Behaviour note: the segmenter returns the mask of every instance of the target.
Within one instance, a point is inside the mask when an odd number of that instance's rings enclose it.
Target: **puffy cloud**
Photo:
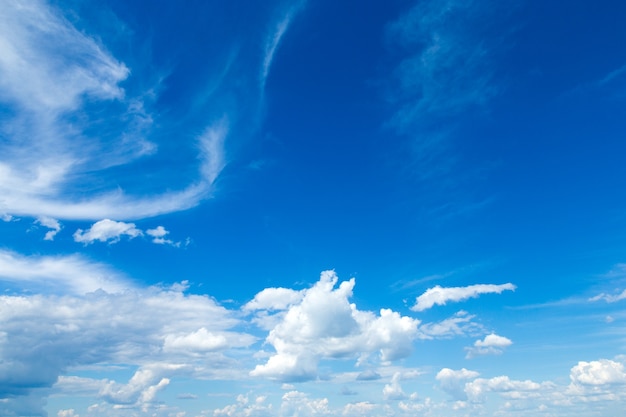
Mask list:
[[[321,274],[320,280],[311,288],[304,290],[300,301],[289,306],[285,312],[281,312],[278,322],[271,330],[266,340],[275,348],[276,352],[265,364],[257,365],[250,375],[283,380],[305,380],[315,378],[317,374],[317,363],[322,358],[352,358],[378,352],[382,361],[391,361],[410,355],[413,340],[418,337],[418,329],[419,321],[399,314],[387,309],[381,309],[379,315],[366,311],[361,311],[353,304],[349,302],[355,283],[354,279],[342,282],[335,289],[338,279],[334,271],[326,271]],[[292,302],[298,299],[292,291],[270,291],[256,297],[249,305],[272,307],[288,305],[284,297],[277,302],[277,294],[283,294]]]
[[[393,376],[391,382],[383,387],[383,398],[386,400],[401,400],[407,398],[407,396],[402,389],[400,382],[401,374],[400,372],[396,372]]]
[[[480,375],[478,372],[468,370],[464,368],[460,370],[453,370],[449,368],[442,368],[436,376],[436,379],[439,383],[442,389],[456,399],[461,400],[467,399],[467,396],[465,392],[465,385],[466,381],[476,378]]]
[[[40,291],[44,289],[79,294],[83,294],[101,289],[108,292],[119,292],[133,287],[132,283],[123,277],[123,275],[107,266],[99,263],[94,263],[79,255],[59,256],[24,256],[12,252],[0,250],[0,280],[15,285],[19,284],[20,289],[24,289],[30,286],[37,286]]]
[[[570,378],[573,383],[578,383],[588,385],[622,384],[626,383],[626,372],[622,363],[605,359],[599,359],[601,360],[589,362],[581,361],[570,370]]]
[[[43,216],[38,218],[37,221],[39,224],[50,229],[45,235],[44,240],[48,240],[50,241],[54,240],[55,235],[61,230],[61,226],[58,220],[48,217]]]
[[[328,399],[324,398],[320,399],[309,399],[307,394],[297,391],[291,391],[284,394],[282,398],[280,413],[281,416],[296,416],[303,417],[319,415],[327,415],[332,413],[328,406]]]
[[[180,246],[180,242],[175,242],[164,237],[170,233],[170,232],[166,230],[163,226],[158,226],[154,229],[150,229],[146,230],[146,234],[152,237],[152,242],[156,244],[166,244],[174,246]]]
[[[350,403],[345,405],[341,414],[344,416],[369,416],[380,406],[369,402],[359,402],[357,403]]]
[[[286,310],[288,307],[301,301],[304,296],[305,292],[284,288],[267,288],[256,294],[252,300],[244,305],[243,309],[247,311],[264,310]]]
[[[542,393],[538,392],[547,385],[541,384],[528,380],[520,381],[512,380],[507,376],[499,376],[489,379],[479,378],[465,384],[465,392],[470,400],[478,402],[484,401],[485,396],[489,392],[495,392],[507,398],[520,399],[531,397],[537,397]]]
[[[93,243],[96,240],[101,242],[112,241],[109,243],[114,243],[119,242],[121,236],[128,236],[132,239],[143,234],[141,230],[137,229],[134,223],[127,223],[115,221],[108,219],[103,219],[92,225],[91,228],[86,231],[79,229],[73,235],[75,241],[87,244]]]
[[[267,397],[263,396],[257,396],[254,401],[250,401],[249,396],[241,394],[237,396],[237,402],[234,404],[228,405],[220,409],[213,410],[213,416],[218,417],[218,416],[237,417],[261,417],[273,415],[272,410],[272,404],[266,404]]]
[[[416,303],[411,309],[414,311],[424,311],[436,305],[444,305],[448,302],[454,302],[463,301],[472,298],[476,298],[482,294],[495,293],[499,294],[506,290],[514,291],[516,286],[510,283],[500,285],[486,284],[480,284],[463,287],[442,287],[438,285],[429,289],[421,295],[416,298]]]
[[[478,355],[495,354],[501,354],[503,350],[512,344],[512,341],[508,338],[491,333],[482,340],[478,340],[475,342],[473,347],[467,347],[467,358],[471,358]]]

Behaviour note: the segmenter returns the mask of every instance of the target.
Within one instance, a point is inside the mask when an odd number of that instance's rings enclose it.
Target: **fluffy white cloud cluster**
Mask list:
[[[75,241],[80,243],[89,244],[95,241],[105,242],[110,241],[114,243],[118,242],[123,235],[127,236],[132,239],[143,234],[141,230],[137,229],[134,223],[128,223],[115,221],[108,219],[103,219],[94,224],[87,230],[78,229],[73,236]]]
[[[251,376],[261,376],[282,380],[303,380],[312,379],[317,376],[317,366],[320,359],[359,358],[360,362],[373,353],[378,353],[382,361],[393,361],[409,355],[412,349],[412,341],[419,336],[418,328],[420,321],[397,313],[387,309],[381,309],[379,315],[366,311],[361,311],[349,301],[356,280],[342,281],[336,289],[338,278],[334,271],[325,271],[314,286],[301,292],[279,289],[266,290],[258,294],[245,308],[249,311],[259,310],[267,320],[267,310],[279,310],[271,318],[275,323],[266,340],[273,346],[276,351],[265,364],[260,364],[251,372]]]
[[[486,284],[479,284],[462,287],[442,287],[438,285],[429,289],[421,295],[416,298],[416,303],[412,308],[413,311],[424,311],[436,305],[444,305],[450,302],[456,302],[466,300],[470,298],[475,298],[482,294],[495,293],[499,294],[506,290],[514,291],[516,286],[510,283],[500,285]]]
[[[501,354],[504,349],[512,345],[512,341],[508,338],[491,333],[482,340],[478,340],[475,342],[473,347],[466,347],[467,354],[466,358],[472,358],[478,355],[497,354]]]
[[[612,360],[602,359],[601,360],[588,362],[581,361],[571,369],[570,376],[571,382],[580,384],[591,385],[620,384],[626,384],[626,373],[624,364]]]
[[[143,236],[144,232],[136,227],[135,223],[129,223],[107,219],[103,219],[95,223],[87,230],[78,229],[73,235],[74,241],[88,245],[96,241],[114,243],[120,242],[122,236],[126,236],[132,239],[139,236]],[[175,242],[164,237],[170,233],[162,225],[155,228],[146,230],[145,233],[152,238],[152,242],[156,244],[166,244],[179,247],[181,242]]]

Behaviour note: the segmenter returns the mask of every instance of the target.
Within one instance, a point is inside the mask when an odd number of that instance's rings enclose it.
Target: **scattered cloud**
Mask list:
[[[120,222],[108,219],[103,219],[92,225],[91,228],[85,231],[78,229],[73,236],[76,242],[84,243],[85,245],[93,243],[95,241],[115,243],[120,241],[121,236],[127,236],[131,239],[143,235],[142,231],[136,228],[135,223],[128,223]]]
[[[463,301],[472,298],[477,298],[479,295],[493,293],[499,294],[505,290],[514,291],[517,287],[510,283],[500,285],[486,284],[480,284],[463,287],[442,287],[438,285],[429,289],[416,299],[416,303],[411,309],[414,311],[424,311],[436,305],[444,305],[448,302],[454,302]]]
[[[512,341],[508,338],[491,333],[482,340],[478,340],[475,342],[473,347],[469,347],[465,348],[467,352],[466,358],[472,358],[479,355],[497,354],[501,354],[504,349],[512,345]]]
[[[48,217],[37,217],[37,223],[41,225],[50,229],[44,236],[44,240],[52,241],[56,235],[61,229],[61,226],[58,220]]]
[[[593,297],[589,298],[589,301],[593,302],[600,301],[604,301],[608,303],[613,303],[626,299],[626,289],[621,292],[616,294],[610,295],[611,294],[602,293]]]
[[[171,233],[162,226],[158,226],[154,229],[150,229],[146,230],[146,234],[152,237],[152,242],[156,244],[166,245],[165,244],[178,247],[182,244],[179,242],[175,242],[164,237]]]

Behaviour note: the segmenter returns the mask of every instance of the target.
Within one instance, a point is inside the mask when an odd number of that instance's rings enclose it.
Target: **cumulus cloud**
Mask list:
[[[512,344],[512,341],[508,338],[491,333],[482,340],[478,340],[475,342],[473,347],[467,347],[467,358],[471,358],[478,355],[496,354],[501,354],[503,350]]]
[[[329,408],[329,403],[327,398],[317,399],[309,399],[307,394],[297,391],[291,391],[283,394],[280,412],[282,416],[300,416],[305,417],[317,415],[324,415],[331,414],[331,410]]]
[[[626,384],[626,372],[622,363],[606,359],[599,359],[601,360],[587,362],[581,361],[570,370],[570,378],[573,383],[578,383],[588,385],[622,384]]]
[[[402,400],[408,397],[404,392],[401,386],[400,381],[402,375],[400,372],[396,372],[393,376],[390,383],[385,385],[383,388],[383,398],[388,401],[391,400]]]
[[[442,389],[456,399],[461,400],[467,399],[467,396],[465,392],[465,384],[468,380],[477,378],[480,374],[475,371],[471,371],[464,368],[460,370],[453,370],[449,368],[442,368],[436,376],[436,379],[439,383]]]
[[[220,409],[213,410],[213,416],[218,417],[218,416],[235,417],[263,417],[273,415],[272,410],[272,405],[267,403],[267,397],[263,396],[257,396],[252,400],[246,395],[241,394],[237,396],[236,403],[228,405]]]
[[[500,285],[486,284],[480,284],[463,287],[442,287],[438,285],[429,289],[421,295],[416,298],[416,303],[411,309],[414,311],[424,311],[436,305],[445,305],[449,302],[457,302],[466,300],[470,298],[477,298],[479,295],[493,293],[499,294],[505,290],[514,291],[517,287],[510,283]]]
[[[134,223],[130,223],[120,222],[108,219],[104,219],[95,223],[87,230],[78,229],[73,236],[76,242],[84,243],[85,245],[93,243],[95,241],[115,243],[120,241],[121,236],[127,236],[132,239],[143,234],[141,230],[137,229]]]
[[[349,302],[355,283],[354,279],[341,282],[337,289],[338,278],[334,271],[326,271],[321,274],[320,280],[312,287],[303,291],[302,298],[298,303],[292,304],[297,299],[293,292],[283,291],[285,299],[281,302],[276,299],[277,291],[271,291],[258,297],[255,305],[261,305],[260,300],[266,300],[265,307],[286,306],[286,311],[281,314],[277,324],[272,328],[266,340],[276,351],[265,364],[257,365],[250,375],[282,380],[307,380],[317,377],[317,364],[321,358],[349,358],[362,357],[377,352],[381,361],[392,361],[410,355],[413,340],[418,337],[418,329],[419,321],[386,309],[381,309],[379,315],[366,311],[359,311],[355,305]]]
[[[499,376],[490,379],[478,378],[470,382],[466,383],[464,390],[468,397],[471,401],[480,402],[484,401],[487,393],[491,392],[495,392],[504,397],[519,399],[531,397],[535,397],[541,395],[540,390],[550,384],[542,384],[529,380],[520,381],[518,380],[512,380],[507,376]]]

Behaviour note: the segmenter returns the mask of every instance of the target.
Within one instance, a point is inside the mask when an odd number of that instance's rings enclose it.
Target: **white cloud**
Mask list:
[[[622,363],[605,359],[599,359],[601,360],[588,362],[581,361],[570,370],[570,378],[573,383],[578,383],[588,385],[622,384],[626,384],[626,372]]]
[[[345,405],[343,410],[341,414],[344,416],[368,416],[373,415],[374,410],[379,409],[379,405],[368,402],[359,402],[355,403],[350,403]]]
[[[393,376],[391,382],[383,387],[383,398],[386,400],[401,400],[407,398],[407,396],[402,389],[400,382],[401,373],[397,372]]]
[[[620,293],[612,295],[608,294],[602,293],[589,299],[589,301],[593,302],[602,300],[608,303],[613,303],[626,299],[626,289]]]
[[[478,340],[475,342],[473,347],[467,347],[467,358],[471,358],[478,355],[497,354],[501,354],[506,347],[512,345],[512,341],[508,338],[491,333],[482,340]]]
[[[247,311],[264,310],[284,310],[293,305],[300,302],[305,295],[305,291],[298,291],[286,288],[266,288],[255,295],[254,299],[244,305],[243,309]]]
[[[453,370],[449,368],[442,368],[436,376],[436,380],[439,382],[442,389],[456,399],[461,400],[467,399],[467,396],[465,392],[465,384],[468,380],[477,378],[480,374],[475,371],[471,371],[464,368],[460,370]]]
[[[98,364],[105,367],[116,362],[140,367],[128,383],[121,384],[114,381],[94,382],[92,387],[99,387],[97,396],[110,403],[140,408],[154,401],[158,392],[166,387],[170,378],[181,374],[195,378],[242,378],[246,375],[243,365],[225,354],[250,345],[257,339],[253,336],[234,330],[240,323],[233,312],[226,309],[207,296],[184,294],[182,285],[169,288],[146,288],[114,293],[99,291],[84,295],[66,296],[49,296],[40,294],[25,296],[0,296],[0,320],[3,324],[0,342],[3,360],[0,364],[0,384],[6,395],[21,396],[35,392],[35,387],[51,387],[61,375],[76,367]],[[63,384],[55,388],[63,394]]]
[[[459,335],[470,335],[483,332],[483,327],[478,323],[472,321],[475,317],[475,315],[471,315],[465,311],[461,310],[456,313],[452,316],[438,322],[421,324],[419,328],[422,338],[443,338]]]
[[[95,241],[115,243],[119,241],[121,236],[127,236],[133,238],[143,235],[142,231],[136,228],[135,223],[127,223],[115,221],[108,219],[103,219],[92,225],[91,228],[85,231],[78,229],[73,236],[75,241],[86,244],[90,244]]]
[[[0,280],[17,285],[22,289],[28,288],[30,283],[40,291],[44,289],[79,294],[85,294],[100,289],[113,293],[122,291],[133,287],[132,283],[126,279],[123,275],[107,266],[99,263],[92,262],[79,255],[59,256],[24,256],[8,251],[0,250]]]
[[[484,401],[487,393],[491,392],[495,392],[507,398],[521,399],[531,397],[536,397],[541,395],[540,389],[545,388],[545,384],[541,384],[528,380],[520,381],[516,380],[512,380],[507,376],[499,376],[489,379],[479,378],[465,384],[464,390],[468,398],[472,401],[480,402]]]
[[[54,240],[55,235],[61,230],[61,226],[58,220],[48,217],[39,217],[36,222],[41,225],[50,229],[45,235],[44,240],[48,240],[50,241]]]
[[[302,6],[303,2],[302,1],[297,3],[288,10],[284,17],[276,26],[272,34],[271,33],[266,42],[264,58],[261,69],[261,90],[265,87],[266,80],[269,73],[274,56],[282,38],[289,27],[293,18]]]
[[[146,234],[152,237],[152,242],[156,244],[166,245],[165,244],[178,247],[182,244],[179,242],[175,242],[170,239],[165,238],[170,232],[162,226],[158,226],[154,229],[150,229],[146,230]]]
[[[495,293],[499,294],[506,290],[514,291],[517,287],[510,283],[500,285],[488,284],[480,284],[463,287],[442,287],[438,285],[429,289],[416,299],[416,303],[411,309],[414,311],[424,311],[436,305],[444,305],[448,302],[454,302],[463,301],[472,298],[476,298],[482,294]]]
[[[76,413],[74,409],[66,409],[62,410],[59,410],[57,413],[57,417],[80,417],[79,414]]]
[[[289,306],[285,312],[281,312],[278,322],[271,330],[266,340],[276,351],[265,364],[257,365],[250,375],[283,380],[305,380],[317,377],[317,364],[321,358],[354,358],[378,352],[382,361],[391,361],[410,355],[413,340],[418,337],[418,329],[419,321],[399,314],[387,309],[381,309],[378,316],[371,312],[357,310],[357,306],[349,302],[355,283],[354,279],[342,282],[335,289],[338,279],[334,271],[325,271],[314,286],[304,291],[300,303],[288,305],[295,300],[294,293],[282,291],[285,297],[282,303],[276,300],[277,291],[270,291],[259,297],[254,305],[261,306],[260,300],[266,300],[265,307]]]
[[[284,394],[282,398],[280,413],[281,416],[293,416],[306,417],[310,416],[331,414],[331,411],[328,406],[329,403],[327,398],[317,399],[309,399],[307,394],[297,391],[291,391]]]
[[[115,180],[103,185],[102,181],[93,181],[95,175],[100,180],[110,177],[108,168],[129,163],[155,152],[157,146],[146,139],[153,121],[143,99],[151,94],[129,97],[120,84],[130,76],[130,70],[110,54],[96,37],[74,27],[58,9],[42,1],[35,0],[27,3],[5,2],[0,5],[0,101],[10,109],[1,132],[5,139],[0,146],[0,205],[4,218],[13,215],[60,219],[95,220],[104,218],[137,219],[190,208],[209,196],[214,182],[224,165],[223,141],[228,132],[226,116],[208,126],[197,139],[201,156],[197,181],[179,188],[168,183],[167,189],[178,190],[165,192],[161,189],[143,190],[129,193],[122,190]],[[102,123],[108,123],[96,138],[85,133]]]

